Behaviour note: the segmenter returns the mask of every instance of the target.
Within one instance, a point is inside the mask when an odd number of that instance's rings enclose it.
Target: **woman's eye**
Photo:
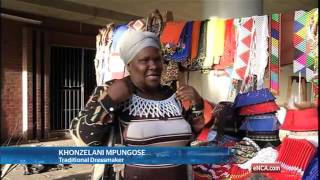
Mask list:
[[[149,60],[145,59],[142,59],[141,62],[143,63],[145,63]]]

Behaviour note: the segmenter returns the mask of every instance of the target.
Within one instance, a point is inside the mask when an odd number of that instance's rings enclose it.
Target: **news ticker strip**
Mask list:
[[[226,163],[232,154],[232,150],[227,148],[213,147],[0,147],[0,163],[3,164],[140,164],[197,164],[216,163],[214,164]]]

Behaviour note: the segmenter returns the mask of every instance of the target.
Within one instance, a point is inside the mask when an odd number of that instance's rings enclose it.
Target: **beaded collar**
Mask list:
[[[123,104],[122,103],[123,110],[122,108],[122,112],[128,111],[129,115],[139,117],[143,117],[147,118],[149,117],[153,118],[168,117],[181,116],[182,114],[182,107],[180,103],[176,98],[176,95],[174,94],[168,98],[163,100],[152,100],[146,99],[136,95],[137,94],[133,94],[131,98]]]

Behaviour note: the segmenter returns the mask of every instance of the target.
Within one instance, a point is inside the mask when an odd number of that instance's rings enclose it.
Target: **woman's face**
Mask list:
[[[159,49],[152,47],[146,47],[140,51],[128,65],[128,71],[129,71],[132,82],[139,88],[140,88],[144,90],[154,90],[158,88],[160,86],[161,74],[163,68],[162,63],[162,59],[161,54]]]

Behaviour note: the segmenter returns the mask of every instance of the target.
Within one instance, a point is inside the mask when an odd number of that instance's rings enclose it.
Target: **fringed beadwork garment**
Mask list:
[[[307,17],[308,13],[305,11],[299,10],[301,11],[295,11],[294,24],[294,34],[293,41],[295,50],[295,54],[293,66],[293,72],[296,73],[300,72],[304,73],[305,72],[306,60],[307,59],[306,54],[306,43],[307,45],[306,36],[306,30]]]
[[[234,22],[236,24],[237,28],[237,42],[236,58],[234,64],[234,68],[232,77],[237,80],[244,80],[247,75],[248,71],[248,66],[250,55],[250,49],[253,35],[252,32],[253,22],[253,18],[242,18],[240,19],[235,19]]]
[[[318,62],[318,8],[317,8],[310,11],[308,16],[307,33],[307,53],[306,72],[306,81],[309,82],[318,74],[318,68],[317,70]]]

